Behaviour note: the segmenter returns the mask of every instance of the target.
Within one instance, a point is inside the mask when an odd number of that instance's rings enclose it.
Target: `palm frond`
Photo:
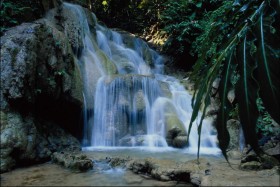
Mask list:
[[[209,104],[210,92],[213,81],[218,77],[221,79],[218,91],[221,104],[216,123],[218,135],[219,145],[225,158],[227,159],[226,153],[230,138],[227,129],[226,123],[229,118],[229,113],[231,110],[231,104],[227,99],[228,92],[234,87],[237,98],[237,103],[239,107],[239,116],[245,137],[246,143],[250,144],[256,153],[260,153],[256,131],[256,123],[259,115],[256,101],[259,96],[262,99],[265,107],[274,120],[279,123],[280,114],[279,101],[280,77],[279,79],[280,67],[279,59],[280,55],[279,38],[279,31],[273,27],[275,20],[275,16],[280,14],[274,9],[279,9],[279,4],[272,5],[273,2],[269,0],[259,0],[255,1],[243,1],[241,6],[232,8],[228,7],[224,21],[218,16],[217,24],[211,25],[212,29],[206,33],[205,39],[204,43],[208,44],[212,42],[218,43],[216,49],[210,49],[211,46],[207,45],[199,52],[200,56],[194,67],[193,73],[191,77],[195,82],[197,89],[193,98],[193,112],[189,127],[188,133],[190,133],[193,121],[197,118],[199,110],[202,109],[203,113],[203,118],[205,109]],[[239,79],[236,83],[232,84],[230,80],[237,72]],[[228,31],[221,34],[216,33],[222,31],[225,27]],[[207,56],[208,50],[213,52],[212,57]],[[201,129],[201,122],[198,129]]]

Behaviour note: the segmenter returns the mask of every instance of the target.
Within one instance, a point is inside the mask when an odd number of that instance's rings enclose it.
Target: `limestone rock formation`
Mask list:
[[[59,7],[54,10],[50,11],[49,16],[53,18],[38,20],[32,23],[24,23],[5,32],[1,39],[1,90],[0,94],[1,104],[1,172],[9,170],[16,165],[27,165],[48,160],[53,152],[65,149],[75,150],[79,150],[80,146],[78,140],[71,135],[80,138],[82,133],[82,122],[79,115],[82,111],[83,101],[83,84],[80,69],[76,60],[74,49],[61,25],[61,19],[57,19],[63,14]]]

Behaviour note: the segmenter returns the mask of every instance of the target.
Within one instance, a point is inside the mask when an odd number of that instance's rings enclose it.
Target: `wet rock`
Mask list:
[[[257,171],[258,174],[262,176],[267,177],[275,175],[280,175],[280,166],[276,166],[271,169],[268,169]]]
[[[181,80],[181,84],[184,85],[185,88],[191,93],[195,92],[194,91],[194,82],[192,82],[189,78],[188,76],[187,78],[185,78]]]
[[[184,137],[185,138],[187,134],[183,123],[179,120],[177,116],[172,114],[170,115],[166,115],[165,123],[166,139],[167,142],[169,146],[179,147],[183,147],[186,146],[186,141],[184,141]],[[174,139],[178,136],[181,136],[176,139],[176,140]]]
[[[34,123],[34,118],[31,116],[24,117],[18,113],[11,112],[7,113],[1,112],[1,149],[0,153],[1,163],[1,173],[9,170],[17,166],[25,166],[46,161],[50,159],[51,154],[55,151],[66,150],[80,150],[80,145],[77,139],[72,136],[68,134],[62,129],[54,124],[49,123],[47,124],[39,124],[38,120]],[[38,130],[37,126],[41,127]]]
[[[258,156],[254,153],[250,153],[250,154],[243,156],[242,160],[241,161],[240,168],[246,170],[253,170],[270,169],[274,167],[279,165],[279,161],[275,158],[272,156],[268,156],[270,155],[263,154],[260,156]]]
[[[145,101],[145,97],[142,90],[140,90],[136,92],[134,96],[134,99],[137,111],[140,111],[145,110],[146,105]]]
[[[169,88],[169,87],[168,83],[164,82],[161,82],[160,80],[159,85],[165,97],[171,98],[172,96],[172,94]]]
[[[179,148],[183,148],[187,146],[188,145],[187,142],[187,136],[176,136],[173,141],[173,146]]]
[[[125,180],[127,184],[131,185],[135,184],[133,185],[137,184],[141,184],[142,183],[144,179],[142,177],[138,176],[134,176],[132,177],[128,175],[126,175],[124,176],[124,180]]]
[[[279,160],[280,152],[280,141],[276,146],[265,150],[265,151],[268,155],[278,157]]]
[[[114,158],[109,158],[109,161],[108,161],[111,167],[116,168],[114,167],[118,167],[125,168],[127,163],[128,162],[132,159],[128,157],[127,158],[113,157]]]
[[[242,153],[238,150],[230,150],[232,151],[228,151],[227,154],[230,159],[237,160],[241,160],[242,156]]]
[[[212,84],[212,88],[216,90],[220,87],[219,86],[221,79],[220,78],[216,78],[213,82]]]
[[[239,150],[240,141],[239,136],[240,138],[241,125],[239,121],[232,119],[227,121],[227,128],[230,136],[230,140],[228,148],[228,150]]]
[[[119,145],[122,146],[135,146],[136,144],[135,137],[133,136],[127,135],[123,137],[119,140]],[[143,142],[140,142],[140,146],[142,143]]]
[[[58,13],[58,9],[53,9],[48,15],[50,19],[42,19],[38,20],[33,23],[25,23],[11,29],[4,34],[1,38],[1,90],[0,94],[1,104],[1,129],[1,161],[5,160],[5,163],[1,162],[1,172],[6,171],[17,165],[28,165],[49,160],[52,152],[67,149],[80,149],[79,141],[67,133],[67,131],[78,137],[83,129],[79,126],[80,116],[76,114],[81,114],[83,103],[83,86],[81,73],[68,39],[55,18]],[[48,9],[47,4],[44,8]]]
[[[157,135],[137,135],[135,136],[127,135],[125,136],[119,140],[119,145],[122,146],[147,146],[150,144],[148,143],[153,143],[154,145],[161,146],[166,146],[166,142],[164,138],[164,137]]]
[[[196,175],[197,172],[208,169],[210,173],[210,171],[209,167],[207,165],[208,162],[203,159],[200,159],[200,165],[197,164],[197,161],[190,161],[183,163],[176,163],[175,161],[169,160],[161,160],[153,158],[149,158],[145,159],[139,159],[131,161],[131,162],[128,167],[131,170],[135,173],[149,175],[156,179],[163,181],[170,181],[172,180],[186,182],[195,182],[200,184],[201,180],[199,175]]]
[[[15,164],[19,164],[18,162],[23,160],[27,161],[32,160],[36,158],[36,140],[37,134],[35,126],[31,117],[23,118],[17,113],[9,113],[7,114],[2,112],[0,116],[5,118],[1,124],[1,150],[0,154],[1,158],[1,173],[5,171],[10,170]],[[3,163],[2,161],[3,158]]]
[[[52,161],[61,165],[67,168],[80,171],[86,171],[93,168],[93,164],[92,160],[87,157],[86,155],[78,153],[62,152],[56,152],[52,154]]]
[[[240,166],[241,169],[248,170],[260,170],[262,168],[262,164],[260,162],[256,161],[249,161],[251,162],[242,163]]]

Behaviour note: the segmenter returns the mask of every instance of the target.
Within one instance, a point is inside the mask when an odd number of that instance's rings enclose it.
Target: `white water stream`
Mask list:
[[[170,118],[182,124],[187,132],[192,112],[191,101],[192,97],[179,82],[175,77],[169,76],[164,74],[163,57],[151,48],[142,40],[127,33],[114,31],[95,22],[95,34],[90,30],[86,15],[84,11],[80,6],[64,3],[64,6],[75,13],[80,24],[83,41],[83,48],[79,60],[83,74],[84,82],[85,126],[83,143],[87,148],[92,147],[137,147],[153,149],[168,149],[168,144],[166,140],[168,123],[174,122]],[[203,123],[201,145],[201,153],[215,153],[219,152],[216,141],[216,135],[212,135],[213,129],[210,120],[206,119]],[[191,131],[188,148],[185,149],[190,152],[196,152],[198,144],[197,126],[195,122]],[[94,21],[96,17],[92,14]]]

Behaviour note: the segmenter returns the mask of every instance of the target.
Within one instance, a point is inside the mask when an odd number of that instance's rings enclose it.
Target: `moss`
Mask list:
[[[180,121],[176,115],[170,114],[172,115],[167,115],[165,121],[166,119],[166,125],[165,123],[166,127],[165,125],[166,132],[168,132],[176,129],[176,135],[181,135],[183,136],[187,134],[183,123]]]
[[[16,63],[16,58],[20,50],[18,48],[14,48],[13,50],[12,48],[11,55],[11,59],[12,67],[14,67]]]
[[[5,112],[4,111],[0,111],[0,116],[1,130],[4,129],[7,124],[7,116]]]
[[[103,68],[106,72],[107,76],[108,75],[116,74],[117,72],[117,68],[113,62],[100,50],[99,50],[96,52],[98,56],[101,60]]]
[[[83,92],[82,94],[83,88],[83,82],[81,72],[78,66],[79,65],[75,63],[75,68],[73,74],[73,83],[72,83],[73,85],[71,90],[71,94],[73,98],[78,99],[82,104],[83,102]]]

